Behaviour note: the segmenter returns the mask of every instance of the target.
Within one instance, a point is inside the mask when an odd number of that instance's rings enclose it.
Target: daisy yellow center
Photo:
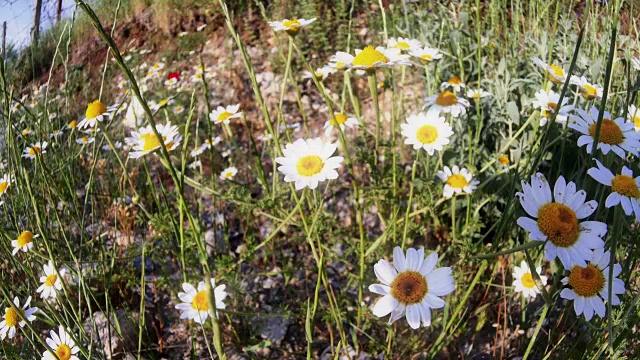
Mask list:
[[[323,74],[321,71],[315,71],[314,74],[316,78],[323,78],[324,75]]]
[[[467,180],[463,175],[459,174],[453,174],[447,179],[446,183],[450,186],[454,188],[457,188],[461,189],[467,186],[468,185],[468,181]]]
[[[233,114],[229,113],[231,112],[223,111],[218,117],[218,121],[224,121],[231,117]]]
[[[347,120],[347,116],[341,113],[337,113],[339,114],[334,114],[334,116],[330,121],[331,125],[334,126],[343,125]]]
[[[640,111],[637,111],[632,118],[632,122],[633,122],[636,128],[640,127]]]
[[[161,144],[158,139],[156,135],[153,133],[147,133],[140,136],[143,141],[143,151],[150,151],[156,149],[156,148],[161,146]],[[162,139],[163,141],[167,139],[163,135]]]
[[[77,126],[77,122],[78,121],[74,120],[70,122],[69,125],[70,128],[75,128]]]
[[[428,292],[428,285],[424,276],[422,276],[419,272],[413,271],[406,271],[398,274],[391,284],[391,295],[401,303],[407,305],[420,303]]]
[[[28,135],[30,133],[30,129],[28,128],[26,129],[24,129],[22,133],[23,137],[25,135]]]
[[[53,274],[49,275],[48,275],[45,280],[45,284],[47,287],[51,287],[52,286],[56,283],[57,277],[57,275]]]
[[[549,119],[554,115],[557,110],[557,108],[558,104],[556,103],[550,102],[546,105],[548,109],[543,110],[543,115],[544,117]]]
[[[163,106],[167,104],[169,100],[165,99],[164,99],[160,101],[159,102],[159,106]]]
[[[1,183],[0,181],[0,193],[4,193],[8,187],[9,185],[10,184],[6,181],[2,181]]]
[[[182,111],[183,108],[179,106],[174,109],[177,111]]]
[[[347,67],[344,62],[336,62],[335,67],[339,70],[343,70],[347,68]]]
[[[612,180],[612,190],[624,196],[635,198],[640,198],[640,190],[637,185],[635,179],[629,176],[623,175],[616,175]]]
[[[424,144],[431,144],[437,140],[438,136],[438,131],[436,127],[432,125],[424,125],[417,130],[416,136],[418,140],[419,141]]]
[[[21,248],[32,242],[34,235],[29,231],[23,231],[18,237],[17,242],[19,247]]]
[[[87,119],[92,119],[106,112],[107,108],[105,104],[98,100],[95,100],[95,101],[89,104],[88,103],[87,109],[85,115]]]
[[[5,321],[7,326],[10,327],[17,327],[18,324],[21,320],[20,315],[19,317],[18,313],[24,317],[24,310],[22,309],[15,309],[11,307],[6,310],[5,317]]]
[[[601,271],[590,263],[586,268],[575,266],[572,268],[569,277],[569,285],[571,286],[575,293],[582,297],[589,297],[596,296],[604,287],[605,279]]]
[[[538,209],[538,218],[537,223],[540,230],[553,244],[559,247],[570,247],[577,241],[580,231],[578,220],[574,211],[567,206],[559,203],[549,203]]]
[[[452,106],[457,104],[458,102],[457,96],[452,92],[450,91],[445,91],[441,93],[440,93],[436,99],[435,103],[440,106]]]
[[[203,290],[204,291],[198,291],[194,297],[192,301],[192,308],[198,311],[208,311],[209,309],[209,302],[207,292]]]
[[[34,156],[38,153],[42,152],[41,151],[41,148],[37,146],[32,146],[29,150],[29,155]]]
[[[506,166],[510,163],[509,159],[506,155],[502,155],[498,157],[498,161],[499,161],[501,165]]]
[[[56,349],[55,353],[60,360],[69,360],[71,357],[71,351],[70,347],[66,344],[60,344]]]
[[[596,98],[597,94],[597,92],[596,88],[589,84],[584,84],[586,85],[581,86],[580,91],[583,97],[588,100]]]
[[[618,145],[624,143],[624,137],[622,131],[618,125],[612,120],[608,119],[604,119],[602,122],[599,141],[606,144],[613,145]],[[589,133],[593,139],[596,133],[597,123],[593,123],[589,128]]]
[[[296,167],[299,174],[303,176],[310,177],[315,175],[321,172],[324,166],[324,162],[319,156],[315,155],[308,155],[299,159]]]
[[[89,141],[88,138],[84,137],[82,137],[81,140],[83,143],[87,143]]]
[[[462,80],[457,76],[453,76],[448,80],[448,84],[453,85],[458,85],[462,84]]]
[[[367,46],[357,55],[355,57],[353,61],[353,65],[361,66],[369,68],[373,67],[377,63],[386,63],[390,60],[381,52],[377,50],[372,46]]]
[[[233,172],[232,171],[228,171],[225,173],[225,177],[227,178],[231,178],[233,176]]]
[[[551,67],[551,73],[557,77],[564,77],[564,70],[559,66],[555,64],[552,64]]]
[[[296,19],[291,19],[293,20],[287,20],[283,22],[283,26],[284,26],[290,30],[295,31],[299,30],[301,27],[301,26],[300,22]]]
[[[396,42],[395,48],[400,48],[398,49],[406,50],[410,48],[410,46],[406,41]]]
[[[54,130],[53,133],[55,135],[59,134],[59,131],[58,130]]]
[[[533,278],[531,273],[526,273],[522,276],[521,281],[522,285],[526,288],[530,289],[535,287],[535,282]]]
[[[428,54],[422,54],[420,57],[422,61],[428,62],[432,60],[433,59],[432,55]]]

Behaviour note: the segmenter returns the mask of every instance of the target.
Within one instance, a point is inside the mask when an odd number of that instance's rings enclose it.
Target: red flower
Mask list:
[[[169,72],[168,79],[170,80],[175,78],[177,80],[181,79],[180,78],[180,73],[178,72],[171,72],[170,74]]]

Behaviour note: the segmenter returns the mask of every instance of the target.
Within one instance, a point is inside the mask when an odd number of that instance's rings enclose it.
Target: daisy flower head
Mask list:
[[[235,167],[228,167],[220,173],[220,179],[223,180],[233,180],[233,179],[239,170]]]
[[[112,107],[108,107],[98,99],[93,102],[88,104],[86,110],[84,119],[78,123],[78,127],[81,129],[89,127],[92,128],[96,126],[97,122],[102,122],[105,117],[111,116],[110,112],[115,109]]]
[[[203,150],[206,149],[208,150],[222,142],[222,138],[219,136],[214,137],[216,138],[210,139],[205,139],[205,140],[201,147]]]
[[[589,169],[588,174],[597,181],[602,184],[611,187],[611,193],[607,198],[604,205],[609,208],[620,204],[627,216],[631,215],[635,212],[636,221],[640,223],[640,176],[634,178],[632,170],[624,165],[620,174],[615,175],[598,160],[595,159],[597,166]]]
[[[602,96],[603,89],[600,85],[593,84],[588,81],[585,76],[578,77],[576,76],[571,76],[570,81],[571,84],[578,86],[579,91],[581,95],[585,100],[589,100],[600,99]]]
[[[640,132],[640,108],[638,108],[634,105],[630,105],[628,108],[628,121],[634,124],[634,127],[637,132]]]
[[[55,298],[58,291],[62,290],[62,286],[61,277],[64,277],[65,270],[63,269],[57,272],[51,260],[49,260],[48,264],[43,265],[44,272],[44,276],[40,277],[40,282],[43,284],[35,291],[42,294],[39,296],[43,299],[51,298]]]
[[[383,258],[374,265],[374,271],[381,284],[373,284],[369,286],[369,291],[382,296],[373,307],[372,311],[375,316],[382,317],[390,314],[389,325],[406,315],[407,321],[411,328],[416,329],[421,326],[428,327],[431,323],[431,309],[439,309],[445,307],[445,302],[441,297],[449,294],[455,290],[451,267],[436,268],[438,260],[438,253],[433,253],[425,258],[424,249],[408,248],[406,255],[400,247],[395,247],[393,255],[393,265]]]
[[[57,333],[52,330],[50,332],[50,337],[46,339],[46,343],[51,349],[51,351],[48,350],[42,353],[42,360],[56,360],[56,356],[58,360],[79,360],[79,357],[75,355],[81,350],[76,345],[71,336],[63,326],[59,326],[58,333]],[[55,357],[51,352],[52,351],[56,355]]]
[[[569,113],[574,109],[574,105],[568,105],[568,97],[564,98],[560,107],[559,105],[560,95],[552,90],[546,91],[544,89],[540,89],[535,94],[536,99],[531,103],[536,107],[540,109],[541,115],[540,126],[544,126],[550,120],[551,120],[556,112],[555,122],[562,124],[566,124]]]
[[[353,56],[345,52],[340,51],[335,54],[331,56],[329,63],[327,66],[338,71],[346,71],[350,69],[351,64],[353,60]]]
[[[5,309],[5,313],[3,321],[0,324],[0,340],[4,340],[7,336],[11,339],[16,336],[17,329],[25,326],[27,321],[32,323],[36,318],[34,313],[38,311],[37,307],[30,308],[29,305],[32,298],[29,296],[21,308],[18,297],[15,297],[11,306]]]
[[[179,292],[178,296],[182,303],[178,304],[175,308],[181,311],[180,319],[186,319],[193,320],[199,324],[204,324],[208,317],[212,312],[210,308],[209,299],[209,294],[205,282],[201,281],[198,285],[197,289],[188,283],[183,283],[182,286],[184,292]],[[215,305],[216,309],[225,309],[226,306],[223,301],[227,297],[227,293],[225,291],[226,285],[220,285],[216,287],[215,280],[211,278],[211,288],[214,289]]]
[[[11,244],[14,248],[12,252],[13,256],[21,250],[24,252],[26,252],[33,248],[34,244],[33,243],[33,239],[38,238],[40,234],[33,234],[31,231],[23,230],[16,240],[12,240]]]
[[[67,124],[67,127],[70,129],[75,129],[78,125],[78,124],[77,120],[73,120]]]
[[[499,167],[503,169],[508,169],[509,165],[510,165],[510,161],[509,157],[505,154],[501,154],[496,157],[496,162],[497,162]]]
[[[139,131],[132,131],[131,136],[125,139],[125,143],[131,146],[133,151],[129,152],[129,157],[136,159],[153,152],[161,147],[162,145],[155,133],[153,131],[150,124],[147,126],[139,129]],[[156,129],[163,141],[167,151],[171,151],[177,148],[182,138],[178,131],[178,127],[167,121],[167,125],[157,124]]]
[[[21,135],[24,136],[33,135],[34,133],[34,131],[33,130],[29,128],[24,128],[26,129],[22,130]]]
[[[552,82],[558,84],[563,84],[566,80],[566,73],[563,68],[556,64],[548,64],[538,57],[533,57],[532,60],[534,64],[544,70],[547,75]]]
[[[173,109],[174,114],[179,114],[183,113],[185,109],[184,108],[184,107],[180,105],[176,105]]]
[[[446,198],[450,198],[457,194],[463,194],[461,193],[471,194],[477,187],[479,181],[473,179],[473,175],[465,168],[460,169],[456,164],[451,169],[446,165],[443,170],[437,173],[437,177],[441,179],[445,183],[443,191],[443,196]]]
[[[283,157],[278,157],[274,160],[279,164],[278,170],[285,175],[284,182],[295,182],[295,189],[298,190],[308,187],[315,190],[319,183],[328,179],[338,179],[338,174],[337,170],[344,159],[340,156],[332,156],[337,149],[337,145],[333,143],[325,143],[319,138],[313,139],[299,139],[291,144],[287,144],[283,151]]]
[[[57,117],[57,113],[53,112],[52,112],[48,114],[48,118],[50,121],[55,119]]]
[[[325,136],[328,137],[330,136],[332,131],[335,127],[339,127],[344,132],[345,128],[353,129],[357,127],[359,124],[357,119],[353,117],[349,117],[342,113],[334,113],[333,117],[325,122],[324,126],[325,132]]]
[[[629,152],[637,157],[640,152],[640,134],[634,130],[634,124],[626,121],[622,118],[617,118],[613,120],[610,113],[605,112],[600,130],[600,135],[597,147],[605,155],[612,151],[624,160],[626,156],[625,151]],[[582,146],[587,145],[587,153],[591,154],[593,150],[593,145],[597,127],[597,122],[599,111],[597,107],[593,106],[589,112],[585,111],[581,109],[577,109],[577,115],[572,115],[571,118],[575,122],[569,123],[569,127],[582,133],[577,142],[578,146]]]
[[[238,118],[242,116],[242,112],[238,112],[239,108],[239,104],[234,105],[230,105],[226,107],[218,106],[217,109],[212,111],[209,115],[210,120],[214,122],[215,124],[219,124],[223,123],[225,124],[229,124],[231,119]]]
[[[559,258],[565,268],[570,269],[573,265],[585,266],[591,255],[593,250],[605,247],[603,238],[607,232],[607,224],[597,221],[579,221],[588,217],[597,209],[598,203],[594,200],[585,202],[587,193],[583,190],[577,191],[575,183],[571,182],[567,183],[563,176],[558,177],[552,193],[550,185],[542,174],[532,175],[531,184],[522,181],[523,192],[515,193],[525,211],[531,217],[523,216],[517,219],[517,224],[529,232],[529,240],[546,242],[545,249],[545,257],[549,261]]]
[[[442,58],[443,54],[437,48],[425,47],[420,47],[409,50],[409,55],[417,58],[421,61],[421,63],[425,65]]]
[[[275,32],[281,31],[285,31],[289,36],[295,36],[302,28],[307,26],[314,22],[317,18],[307,19],[285,19],[281,21],[269,21],[269,24]]]
[[[32,160],[34,159],[39,155],[46,153],[46,148],[48,144],[45,140],[44,142],[38,142],[34,144],[31,144],[31,146],[24,149],[22,157],[27,158]]]
[[[449,138],[453,133],[451,126],[446,122],[444,117],[440,117],[438,113],[432,112],[427,112],[409,116],[406,123],[401,124],[402,134],[405,138],[404,144],[412,145],[415,150],[422,148],[430,155],[433,155],[435,151],[442,151],[443,147],[449,143]]]
[[[77,139],[76,140],[77,143],[82,145],[86,145],[94,142],[95,138],[93,137],[88,137],[84,136]]]
[[[515,292],[521,292],[524,297],[530,297],[534,298],[540,293],[540,289],[536,285],[531,271],[527,263],[523,260],[520,267],[514,266],[513,274],[514,280],[513,284]],[[545,285],[547,284],[547,277],[542,275],[541,276],[542,267],[536,267],[536,273],[539,274],[541,282]]]
[[[7,191],[10,185],[15,181],[12,175],[8,174],[6,174],[1,177],[0,178],[0,196],[5,194]]]
[[[306,79],[313,79],[314,77],[319,81],[323,81],[327,79],[329,75],[330,75],[336,72],[336,68],[329,66],[324,66],[320,68],[318,68],[312,73],[309,71],[304,71],[303,74],[303,78]]]
[[[466,94],[467,98],[474,100],[477,103],[482,98],[488,97],[492,95],[491,93],[486,91],[483,89],[469,89]]]
[[[102,150],[107,151],[114,150],[114,149],[110,144],[106,144],[102,146]],[[114,143],[115,149],[121,149],[123,144],[119,141],[117,141]]]
[[[200,160],[196,160],[186,166],[191,169],[196,169],[203,165],[202,164]]]
[[[604,303],[611,295],[611,305],[620,305],[620,300],[618,295],[625,293],[625,286],[623,280],[617,278],[623,270],[620,264],[613,264],[612,292],[609,294],[609,278],[610,252],[601,248],[594,251],[587,265],[581,266],[576,265],[570,268],[569,276],[562,279],[562,283],[569,286],[560,292],[561,297],[568,300],[573,300],[574,309],[577,316],[584,314],[586,320],[589,322],[595,313],[603,319],[606,314],[606,308]]]
[[[49,135],[50,138],[57,138],[63,135],[63,130],[53,130]]]
[[[429,108],[430,113],[432,111],[438,113],[442,112],[449,113],[455,118],[465,114],[466,112],[466,107],[470,106],[470,103],[466,99],[458,97],[455,93],[448,90],[445,90],[439,94],[431,96],[425,99],[424,108]]]
[[[173,98],[169,97],[171,98],[166,98],[159,101],[157,103],[153,101],[150,101],[150,109],[154,111],[157,111],[165,106],[173,104],[174,102]]]
[[[355,52],[355,56],[344,52],[338,52],[335,56],[336,60],[345,64],[351,68],[356,70],[373,71],[379,68],[383,68],[390,67],[394,65],[411,65],[408,59],[408,56],[401,54],[401,50],[397,48],[387,49],[389,48],[368,46],[361,50],[356,48]]]
[[[450,79],[444,82],[440,85],[441,90],[450,89],[454,91],[456,93],[460,92],[465,86],[465,85],[462,80],[457,76],[455,75],[450,77]]]
[[[399,49],[404,52],[407,52],[411,50],[420,48],[422,46],[419,40],[399,37],[397,38],[389,38],[387,42],[387,48],[395,48]]]

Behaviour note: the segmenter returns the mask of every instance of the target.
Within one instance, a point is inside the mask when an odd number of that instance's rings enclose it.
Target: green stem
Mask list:
[[[378,155],[379,141],[381,134],[380,112],[379,105],[378,93],[377,88],[377,82],[375,72],[375,70],[370,70],[368,76],[368,81],[370,92],[372,97],[375,114],[376,123],[375,138],[375,161],[377,164]]]
[[[416,170],[421,150],[420,148],[416,154],[416,156],[412,168],[410,187],[409,197],[405,214],[404,226],[402,242],[402,249],[405,248],[407,233],[408,226],[409,222],[408,220],[413,198],[414,189],[414,185]]]

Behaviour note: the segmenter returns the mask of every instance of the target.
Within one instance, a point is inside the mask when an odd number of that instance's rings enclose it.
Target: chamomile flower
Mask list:
[[[10,185],[15,181],[12,175],[8,174],[4,174],[0,179],[0,196],[4,195],[7,191]]]
[[[223,180],[233,180],[233,179],[239,170],[235,167],[228,167],[220,173],[220,179]]]
[[[634,127],[637,132],[640,132],[640,108],[638,108],[634,105],[630,105],[628,108],[628,122],[634,123]]]
[[[73,120],[67,124],[67,127],[70,129],[75,129],[78,125],[78,124],[76,120]]]
[[[11,255],[15,256],[20,250],[26,252],[33,248],[34,244],[33,243],[33,239],[38,238],[40,234],[33,234],[31,231],[23,230],[16,240],[11,240],[11,244],[14,248]]]
[[[577,86],[581,95],[585,100],[589,100],[600,99],[602,96],[603,89],[600,85],[593,84],[588,81],[585,76],[578,77],[573,75],[570,79],[570,83]]]
[[[65,270],[63,269],[57,272],[51,260],[48,263],[43,265],[44,272],[44,276],[39,279],[42,284],[36,291],[37,293],[41,293],[41,298],[44,299],[51,298],[55,298],[58,291],[62,290],[62,286],[61,277],[64,277]]]
[[[112,146],[108,143],[102,146],[102,150],[107,151],[109,151],[114,150]],[[119,141],[117,141],[114,143],[115,149],[121,149],[123,144]]]
[[[538,57],[533,57],[532,59],[534,64],[544,70],[549,78],[549,80],[557,84],[563,84],[566,80],[566,73],[563,68],[556,64],[548,64]]]
[[[442,112],[449,113],[456,118],[466,113],[466,109],[470,104],[466,99],[458,97],[455,93],[448,90],[445,90],[439,94],[431,96],[425,99],[424,108],[428,108],[430,113],[431,111],[438,113]]]
[[[180,105],[176,105],[173,109],[174,114],[179,114],[183,113],[185,109],[184,107]]]
[[[377,301],[372,310],[373,314],[378,317],[383,317],[390,314],[389,325],[406,315],[407,321],[411,328],[416,329],[421,326],[428,327],[431,323],[431,309],[439,309],[445,307],[445,302],[441,297],[449,294],[455,290],[454,281],[451,268],[447,267],[436,268],[438,260],[438,253],[433,253],[425,258],[424,249],[408,248],[406,256],[400,247],[395,247],[393,255],[393,265],[383,258],[374,265],[374,270],[378,280],[383,284],[373,284],[369,286],[369,291],[384,296]]]
[[[207,320],[212,311],[209,304],[209,294],[207,290],[205,282],[201,281],[198,285],[197,289],[188,283],[183,283],[182,286],[184,292],[179,292],[178,297],[183,303],[178,304],[175,308],[181,311],[180,319],[186,319],[193,320],[197,323],[202,324]],[[225,309],[226,306],[223,301],[227,297],[227,293],[224,291],[227,285],[220,285],[216,287],[215,280],[211,278],[211,287],[213,290],[216,303],[215,305],[216,309]]]
[[[627,151],[636,156],[640,154],[640,134],[634,130],[634,124],[627,122],[622,118],[617,118],[612,120],[611,114],[605,112],[601,126],[599,140],[597,147],[605,155],[612,151],[617,154],[620,158],[625,159]],[[594,105],[589,112],[579,109],[576,110],[579,115],[572,115],[571,118],[575,122],[568,124],[569,127],[582,133],[577,142],[578,146],[582,146],[587,145],[587,153],[591,154],[593,150],[593,146],[599,111]]]
[[[32,160],[34,159],[39,155],[46,153],[46,148],[48,144],[45,140],[44,142],[38,142],[34,144],[31,144],[31,146],[24,149],[22,157],[27,158]]]
[[[63,326],[59,326],[58,333],[57,333],[52,330],[50,332],[50,337],[45,340],[47,344],[51,349],[51,351],[47,350],[42,355],[42,360],[56,360],[56,356],[59,360],[79,360],[79,357],[75,355],[81,350],[76,345],[71,336]],[[52,351],[56,355],[55,357],[51,352]]]
[[[136,159],[153,152],[161,147],[162,145],[155,133],[154,133],[150,124],[148,126],[141,128],[137,131],[132,131],[131,136],[125,139],[125,143],[131,146],[133,151],[129,152],[129,157]],[[182,138],[178,131],[178,127],[169,122],[165,125],[159,124],[155,127],[163,141],[167,151],[171,151],[177,148]]]
[[[77,139],[76,140],[77,143],[82,145],[86,145],[94,142],[95,138],[93,137],[88,137],[84,136]]]
[[[63,135],[63,131],[61,130],[53,130],[49,135],[50,138],[57,138]]]
[[[343,157],[339,156],[332,157],[338,146],[332,143],[325,143],[319,138],[305,140],[301,138],[291,144],[287,144],[283,152],[284,157],[279,157],[274,160],[279,164],[278,170],[285,175],[284,182],[295,182],[295,189],[298,190],[308,186],[311,189],[315,189],[319,183],[328,179],[334,179],[338,178],[338,172],[335,170],[340,167]]]
[[[21,135],[23,136],[27,136],[35,134],[33,130],[29,128],[24,128],[26,129],[22,130]]]
[[[2,322],[0,322],[0,340],[4,340],[8,336],[9,340],[15,337],[18,328],[21,328],[25,326],[27,321],[32,323],[36,318],[34,314],[39,310],[37,307],[30,308],[29,305],[32,298],[29,296],[21,308],[18,297],[15,297],[11,306],[6,308],[4,318]]]
[[[484,98],[492,95],[491,93],[486,91],[483,89],[469,89],[466,93],[467,98],[474,100],[477,103],[482,98]]]
[[[453,133],[451,126],[445,120],[445,118],[434,112],[427,112],[409,116],[406,123],[401,124],[402,134],[405,138],[404,144],[412,145],[415,150],[422,148],[430,155],[433,155],[435,151],[442,151],[443,147],[449,143],[449,138]]]
[[[387,48],[395,48],[399,49],[404,52],[407,52],[411,50],[420,48],[422,46],[419,40],[399,37],[397,38],[389,38],[387,42]]]
[[[285,31],[289,36],[295,36],[302,28],[307,26],[314,22],[317,18],[307,19],[285,19],[281,21],[269,21],[269,24],[275,32],[281,31]]]
[[[544,89],[540,89],[535,94],[536,99],[531,103],[536,107],[540,109],[541,113],[540,126],[544,126],[548,121],[552,119],[553,115],[557,112],[555,120],[557,123],[566,124],[569,113],[574,109],[574,105],[568,105],[568,97],[564,98],[560,107],[559,105],[560,95],[552,90],[546,91]]]
[[[208,150],[216,146],[221,142],[222,142],[222,138],[219,136],[214,137],[216,138],[210,139],[205,139],[201,147],[204,151],[204,149]]]
[[[421,63],[425,65],[442,58],[443,54],[437,48],[423,47],[418,48],[410,49],[409,54],[410,56],[418,58],[421,62]]]
[[[342,113],[334,113],[334,115],[331,119],[326,121],[324,125],[325,132],[325,136],[328,137],[330,136],[333,129],[339,126],[344,133],[345,128],[353,129],[357,127],[359,124],[357,119],[353,117],[348,117]]]
[[[588,322],[592,318],[594,313],[603,318],[606,316],[606,308],[604,303],[611,295],[611,305],[620,305],[620,300],[618,295],[625,293],[625,288],[624,281],[617,278],[623,270],[620,264],[613,264],[612,292],[609,294],[609,276],[610,252],[600,248],[595,250],[589,259],[589,263],[582,266],[575,265],[570,268],[569,276],[562,279],[562,284],[570,286],[561,291],[560,296],[565,299],[569,300],[573,300],[574,310],[578,316],[583,314]]]
[[[527,263],[523,260],[520,267],[514,266],[513,274],[514,280],[513,284],[515,292],[520,292],[526,297],[530,297],[534,298],[540,293],[540,289],[536,285],[531,271]],[[541,282],[545,285],[547,284],[547,277],[542,275],[541,274],[542,268],[537,266],[536,272],[540,277]]]
[[[239,104],[234,105],[230,105],[226,107],[218,106],[217,109],[212,111],[209,115],[210,120],[214,122],[215,124],[219,124],[223,123],[225,124],[229,124],[231,119],[238,118],[242,116],[242,112],[238,112],[239,108]]]
[[[57,113],[53,112],[50,112],[48,115],[48,119],[51,121],[55,119],[57,117]]]
[[[496,157],[496,162],[497,162],[499,167],[503,169],[508,169],[509,165],[510,165],[510,161],[509,157],[505,154],[502,154]]]
[[[152,101],[150,105],[150,109],[154,111],[157,111],[165,106],[173,104],[174,102],[173,98],[170,97],[170,98],[161,99],[161,100],[157,102],[158,103]]]
[[[191,169],[196,169],[203,165],[202,164],[200,160],[196,160],[186,166]]]
[[[443,196],[446,198],[450,198],[457,194],[463,194],[461,193],[471,194],[477,187],[479,181],[473,179],[473,175],[465,168],[460,169],[457,165],[450,168],[446,165],[443,170],[437,173],[437,177],[441,179],[445,183],[443,191]]]
[[[448,80],[444,82],[440,85],[441,90],[450,89],[454,91],[456,93],[460,92],[465,86],[465,85],[462,80],[458,76],[454,75]]]
[[[88,104],[86,110],[84,119],[78,123],[78,128],[83,129],[88,127],[90,128],[94,128],[98,122],[102,122],[105,117],[111,117],[111,111],[116,110],[112,107],[108,107],[98,99],[93,102]]]
[[[314,76],[318,81],[323,81],[327,79],[329,75],[335,73],[336,69],[332,67],[328,66],[324,66],[320,68],[318,68],[312,73],[309,71],[304,71],[303,74],[303,79],[312,79]]]
[[[607,231],[607,224],[596,221],[579,221],[588,217],[597,209],[598,203],[594,200],[585,202],[587,193],[583,190],[577,191],[575,183],[571,182],[567,183],[562,175],[555,182],[553,193],[549,184],[542,173],[532,176],[531,184],[522,181],[523,192],[517,192],[516,196],[529,217],[525,216],[518,218],[517,224],[529,232],[529,240],[546,242],[545,249],[545,258],[550,261],[559,258],[565,268],[570,269],[573,265],[586,266],[586,262],[590,259],[592,250],[605,247],[602,239]]]
[[[334,59],[355,70],[372,71],[378,68],[390,67],[394,65],[411,65],[408,59],[408,56],[401,54],[401,50],[396,48],[390,49],[379,47],[368,46],[361,50],[356,48],[355,52],[356,56],[343,52],[336,53]]]
[[[615,175],[595,158],[597,166],[588,170],[588,174],[597,181],[602,184],[611,187],[611,193],[607,198],[604,205],[609,208],[620,204],[627,216],[632,215],[635,211],[636,221],[640,223],[640,176],[634,178],[632,170],[625,166],[622,169],[621,174]]]

